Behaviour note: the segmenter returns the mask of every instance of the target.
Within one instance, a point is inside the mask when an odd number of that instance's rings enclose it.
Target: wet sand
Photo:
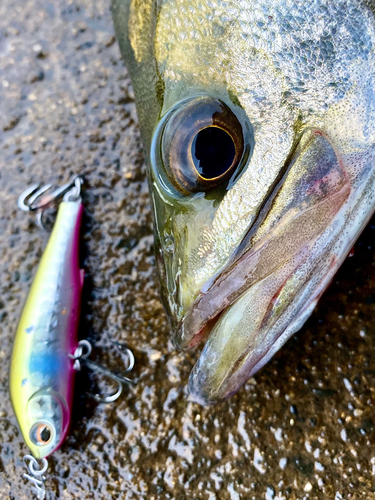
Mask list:
[[[126,389],[122,398],[112,405],[97,405],[86,393],[107,386],[84,372],[77,377],[75,412],[69,438],[50,460],[47,484],[50,499],[187,499],[191,500],[286,499],[375,499],[375,442],[374,421],[375,389],[375,220],[370,223],[355,246],[355,255],[346,261],[304,328],[231,400],[208,410],[187,400],[186,382],[196,356],[176,352],[169,339],[169,327],[160,301],[153,254],[152,221],[139,130],[131,85],[115,41],[108,1],[2,0],[0,7],[0,171],[1,193],[0,216],[0,499],[31,499],[29,486],[22,477],[22,457],[27,452],[8,398],[8,374],[12,342],[17,322],[48,235],[36,227],[33,216],[17,210],[16,201],[20,192],[32,182],[66,182],[75,172],[85,175],[83,199],[86,211],[82,235],[82,259],[86,274],[80,336],[95,343],[94,358],[117,369],[121,362],[110,343],[114,340],[127,343],[135,352],[137,387]]]

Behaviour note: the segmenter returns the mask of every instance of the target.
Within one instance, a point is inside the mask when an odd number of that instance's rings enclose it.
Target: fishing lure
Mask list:
[[[45,497],[44,474],[48,466],[46,458],[61,446],[68,432],[72,412],[74,380],[75,371],[80,369],[82,363],[95,370],[116,380],[119,389],[113,394],[100,400],[104,402],[114,401],[121,393],[123,382],[132,383],[127,377],[114,373],[87,359],[91,351],[91,344],[85,340],[78,342],[78,327],[84,274],[79,265],[79,235],[83,209],[81,198],[82,177],[75,176],[70,182],[48,195],[51,185],[40,188],[34,184],[19,197],[18,205],[22,210],[35,211],[38,215],[38,224],[44,228],[43,210],[58,198],[64,196],[59,206],[53,229],[36,274],[19,322],[16,334],[11,362],[10,381],[10,394],[15,413],[25,441],[32,453],[23,458],[29,472],[23,476],[33,483],[34,490],[40,500]],[[134,357],[131,351],[126,348],[128,363],[127,372],[131,370],[134,364]]]

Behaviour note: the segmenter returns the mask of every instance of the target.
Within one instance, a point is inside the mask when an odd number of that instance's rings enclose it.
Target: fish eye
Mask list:
[[[242,125],[236,115],[223,101],[209,97],[201,97],[187,101],[173,111],[166,122],[162,133],[160,153],[165,175],[170,184],[180,192],[185,195],[198,192],[208,192],[223,183],[228,181],[238,172],[246,147],[246,142]]]
[[[33,443],[38,446],[42,446],[46,445],[50,443],[53,437],[54,433],[52,427],[48,423],[42,422],[38,422],[33,425],[30,431],[30,438]]]

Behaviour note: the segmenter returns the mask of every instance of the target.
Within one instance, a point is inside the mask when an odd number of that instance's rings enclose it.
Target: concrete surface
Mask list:
[[[85,394],[98,384],[105,391],[104,382],[84,373],[77,379],[75,412],[69,438],[50,460],[47,484],[50,499],[205,499],[209,500],[266,499],[374,499],[375,457],[374,407],[375,403],[375,278],[374,221],[366,229],[355,248],[355,256],[347,260],[305,327],[229,402],[208,410],[188,401],[185,385],[195,357],[175,352],[169,340],[169,328],[159,299],[153,252],[152,223],[137,118],[130,83],[115,42],[108,0],[2,0],[0,4],[0,176],[1,182],[0,224],[0,499],[31,499],[30,487],[22,477],[22,457],[26,452],[8,397],[8,372],[13,335],[37,264],[49,236],[36,227],[33,217],[16,209],[17,196],[33,181],[66,182],[73,173],[82,173],[86,179],[83,198],[86,209],[82,238],[82,257],[86,275],[80,337],[88,337],[96,344],[95,357],[109,366],[119,365],[109,340],[125,341],[135,352],[137,386],[112,405],[98,405]]]

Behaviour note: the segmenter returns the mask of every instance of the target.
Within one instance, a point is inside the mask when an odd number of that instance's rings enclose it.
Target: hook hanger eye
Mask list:
[[[25,455],[23,458],[24,463],[27,468],[28,472],[23,474],[23,477],[32,483],[34,492],[39,500],[44,500],[46,496],[46,491],[44,481],[47,479],[44,475],[48,468],[48,462],[46,458],[42,458],[40,462],[31,455]]]

